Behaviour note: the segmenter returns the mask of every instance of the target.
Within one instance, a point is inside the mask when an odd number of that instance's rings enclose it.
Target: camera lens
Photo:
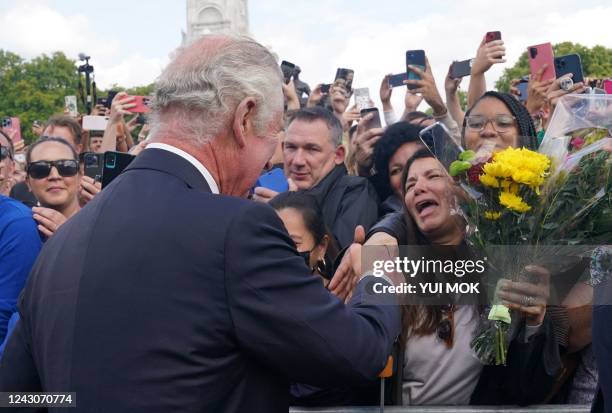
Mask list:
[[[533,47],[532,47],[529,49],[531,58],[535,58],[537,55],[537,48]]]

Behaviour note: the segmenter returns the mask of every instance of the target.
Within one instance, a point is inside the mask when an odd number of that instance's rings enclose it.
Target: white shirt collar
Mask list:
[[[162,143],[152,143],[146,146],[147,149],[159,149],[168,151],[177,155],[183,158],[189,162],[200,172],[207,182],[213,194],[219,194],[219,189],[217,184],[210,173],[203,164],[194,157],[188,153],[174,146],[168,144]]]

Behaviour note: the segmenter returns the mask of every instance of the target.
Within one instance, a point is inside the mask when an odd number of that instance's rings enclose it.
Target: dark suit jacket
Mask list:
[[[398,308],[359,304],[363,281],[352,306],[345,306],[321,287],[320,280],[310,274],[279,219],[271,207],[241,199],[211,194],[205,180],[193,165],[175,154],[158,149],[147,149],[108,187],[65,225],[45,244],[18,305],[21,318],[8,343],[0,367],[0,391],[76,391],[77,412],[165,412],[287,412],[289,380],[325,386],[340,382],[357,383],[374,378],[383,368],[399,328]]]

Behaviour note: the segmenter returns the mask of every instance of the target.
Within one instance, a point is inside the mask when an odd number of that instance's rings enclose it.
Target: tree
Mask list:
[[[75,62],[69,59],[62,52],[57,52],[49,56],[43,54],[27,62],[14,53],[0,50],[0,103],[0,116],[15,116],[20,118],[22,129],[22,134],[27,144],[34,139],[30,126],[34,120],[44,121],[54,114],[63,111],[65,95],[76,95],[77,91],[78,79]]]
[[[571,54],[578,54],[581,58],[584,76],[592,78],[602,78],[608,76],[612,73],[612,49],[598,45],[591,48],[582,45],[569,42],[563,42],[553,46],[554,56],[561,56]],[[526,50],[520,57],[513,67],[505,69],[502,75],[495,84],[497,90],[505,92],[509,90],[510,81],[521,77],[530,73],[527,52]]]

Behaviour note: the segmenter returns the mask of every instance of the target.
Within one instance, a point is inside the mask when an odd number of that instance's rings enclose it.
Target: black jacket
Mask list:
[[[44,246],[28,280],[18,306],[21,318],[9,339],[0,364],[0,391],[69,391],[77,393],[76,412],[150,413],[185,412],[287,412],[289,380],[324,386],[367,382],[382,370],[400,328],[398,308],[361,303],[360,293],[367,280],[359,282],[356,296],[347,307],[322,287],[319,279],[311,275],[276,213],[269,206],[237,198],[211,194],[206,182],[194,166],[177,155],[160,149],[145,149],[128,168],[83,209],[62,226]]]
[[[354,238],[354,230],[357,225],[364,225],[366,232],[377,221],[378,213],[378,199],[375,189],[367,179],[361,177],[349,176],[344,165],[337,165],[318,185],[306,191],[316,198],[322,210],[325,222],[328,227],[337,240],[340,248],[344,248],[352,243]]]

